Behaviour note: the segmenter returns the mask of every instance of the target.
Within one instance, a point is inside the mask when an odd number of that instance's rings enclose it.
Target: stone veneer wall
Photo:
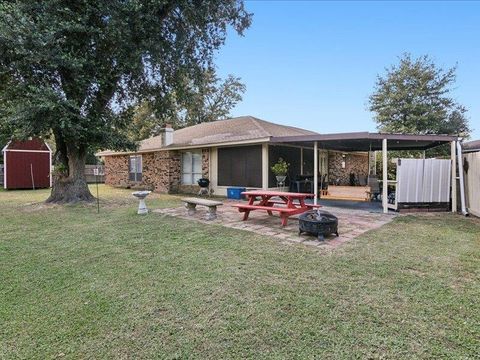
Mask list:
[[[105,156],[105,184],[119,187],[148,189],[156,192],[167,193],[175,193],[179,192],[186,193],[197,193],[199,189],[199,185],[181,185],[181,151],[168,150],[142,154],[142,182],[129,181],[129,173],[128,160],[130,155]],[[204,177],[209,177],[209,149],[202,149],[202,173]]]
[[[181,155],[179,151],[173,151],[160,151],[155,153],[155,160],[153,164],[153,168],[149,169],[153,174],[154,192],[170,193],[174,193],[178,192],[180,183]]]
[[[122,187],[128,187],[128,156],[106,156],[104,159],[105,183],[107,185]]]
[[[346,153],[329,151],[328,157],[329,175],[329,180],[330,184],[336,184],[338,181],[338,185],[350,185],[350,173],[354,173],[357,178],[359,175],[368,176],[368,154],[362,154]],[[342,160],[343,162],[342,154],[346,154],[345,161],[345,168],[342,168]]]

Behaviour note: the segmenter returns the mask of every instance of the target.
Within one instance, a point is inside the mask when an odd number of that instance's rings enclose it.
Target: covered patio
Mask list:
[[[388,178],[388,150],[418,150],[421,158],[418,163],[433,161],[449,165],[442,168],[442,204],[455,213],[457,208],[457,178],[456,159],[458,138],[454,136],[438,135],[409,135],[360,132],[354,133],[273,137],[262,145],[262,155],[256,168],[261,169],[262,188],[264,195],[271,193],[296,196],[305,195],[313,205],[321,205],[321,209],[331,213],[338,218],[338,237],[331,235],[325,238],[326,241],[319,241],[314,237],[305,234],[299,235],[298,213],[292,214],[291,221],[280,224],[279,219],[283,213],[272,214],[273,209],[284,210],[285,204],[277,208],[277,202],[274,198],[271,204],[260,206],[250,218],[242,216],[240,207],[253,207],[250,203],[227,199],[218,210],[218,218],[209,222],[205,217],[205,208],[189,215],[183,207],[153,210],[154,212],[253,232],[267,236],[272,236],[287,242],[293,242],[320,247],[332,248],[352,239],[367,231],[377,228],[392,220],[396,213],[389,212],[393,205],[389,202],[389,188],[397,189],[397,181]],[[366,176],[370,176],[371,166],[370,154],[381,151],[382,175],[378,181],[382,184],[381,201],[349,201],[344,198],[336,199],[325,196],[324,182],[328,184],[329,189],[332,185],[332,166],[328,165],[328,160],[336,157],[344,160],[343,154],[354,154],[357,158],[361,156],[366,166],[355,168],[364,171]],[[303,194],[295,188],[297,184],[289,184],[291,193],[281,192],[271,171],[271,165],[280,157],[285,157],[293,174],[311,177],[311,194]],[[425,159],[425,150],[445,144],[450,144],[450,159]],[[407,188],[413,184],[408,179],[401,184]],[[255,191],[247,188],[245,195],[254,195]],[[350,187],[344,183],[332,186],[344,188]],[[352,189],[362,189],[362,185],[356,184]],[[408,163],[411,159],[402,159],[402,163]],[[351,167],[341,166],[350,171]],[[334,152],[334,156],[329,156],[329,152]],[[401,169],[407,169],[406,165],[402,165]]]
[[[311,166],[313,170],[313,181],[312,181],[315,205],[325,192],[322,191],[324,179],[331,184],[330,174],[325,178],[325,173],[329,168],[324,166],[323,153],[328,150],[344,153],[360,153],[369,154],[375,151],[382,151],[382,175],[379,181],[382,185],[381,199],[383,212],[387,213],[390,206],[388,199],[388,188],[397,186],[396,180],[389,180],[387,171],[388,151],[397,150],[415,150],[423,152],[423,158],[426,150],[445,144],[450,144],[451,154],[451,173],[449,181],[451,188],[451,211],[456,213],[457,205],[457,176],[456,161],[458,137],[445,135],[412,135],[357,132],[351,133],[326,134],[297,136],[276,137],[270,138],[271,146],[280,145],[300,148],[300,161],[301,165],[299,170],[303,173],[305,165],[304,149],[313,149],[313,157]],[[368,156],[368,175],[370,175],[370,156]]]

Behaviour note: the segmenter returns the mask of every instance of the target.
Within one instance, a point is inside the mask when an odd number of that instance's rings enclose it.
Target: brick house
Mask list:
[[[203,177],[210,179],[211,187],[216,195],[226,195],[226,188],[234,186],[268,189],[277,187],[275,176],[271,172],[270,168],[281,157],[290,163],[286,186],[299,175],[313,175],[314,167],[314,149],[309,145],[284,144],[271,141],[276,138],[315,135],[319,134],[308,130],[276,124],[248,116],[205,123],[173,131],[171,127],[162,128],[160,135],[141,141],[136,152],[121,152],[103,151],[97,154],[105,160],[105,183],[112,186],[150,189],[157,192],[170,193],[198,193],[197,180]],[[368,174],[368,152],[346,152],[335,150],[319,149],[319,174],[329,183],[340,185],[349,185],[352,172],[362,183]]]

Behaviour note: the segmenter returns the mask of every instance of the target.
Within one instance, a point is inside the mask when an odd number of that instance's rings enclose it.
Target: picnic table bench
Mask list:
[[[196,206],[198,205],[207,207],[208,209],[206,220],[213,220],[217,218],[216,209],[217,211],[217,206],[223,205],[223,203],[219,201],[209,200],[210,199],[194,198],[184,198],[180,201],[184,202],[188,212],[188,215],[193,216],[196,212]]]
[[[240,203],[231,205],[238,208],[239,212],[244,213],[243,221],[247,220],[251,211],[261,210],[266,211],[269,215],[273,215],[273,212],[278,212],[281,219],[282,226],[286,226],[290,216],[302,213],[314,207],[320,207],[320,205],[305,204],[305,199],[313,197],[315,195],[308,193],[295,193],[257,190],[244,192],[241,194],[244,195],[248,198],[248,204]],[[256,203],[255,203],[259,197],[260,200]]]

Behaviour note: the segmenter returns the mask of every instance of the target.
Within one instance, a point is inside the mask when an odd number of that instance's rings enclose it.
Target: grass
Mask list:
[[[97,215],[95,206],[47,206],[39,203],[48,196],[48,191],[24,191],[0,192],[0,358],[254,358],[473,358],[478,356],[480,313],[479,299],[480,221],[450,214],[400,217],[380,229],[369,232],[335,251],[325,254],[300,245],[282,245],[276,240],[214,225],[205,225],[155,214],[136,216],[136,202],[127,191],[100,186],[101,210]],[[179,205],[178,197],[155,195],[147,200],[150,207]]]

